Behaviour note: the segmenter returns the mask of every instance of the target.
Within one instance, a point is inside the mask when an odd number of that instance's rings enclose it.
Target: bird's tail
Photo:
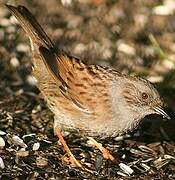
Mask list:
[[[37,44],[39,46],[43,46],[49,49],[49,48],[53,48],[53,44],[49,37],[47,35],[44,31],[43,29],[32,14],[23,6],[21,6],[15,7],[10,5],[6,5],[6,6],[10,11],[17,19],[22,27],[26,32],[34,44]]]

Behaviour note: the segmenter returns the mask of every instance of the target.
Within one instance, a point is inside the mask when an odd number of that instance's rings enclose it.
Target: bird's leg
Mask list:
[[[94,139],[92,137],[88,137],[88,138],[93,144],[94,145],[102,152],[103,156],[105,159],[110,159],[108,160],[114,161],[115,159],[106,148],[103,147],[101,143],[99,143]]]
[[[69,160],[71,164],[73,167],[77,167],[82,168],[82,166],[74,156],[70,150],[66,142],[63,137],[62,133],[59,128],[56,128],[55,131],[55,133],[59,139],[59,140],[61,143],[69,158]]]

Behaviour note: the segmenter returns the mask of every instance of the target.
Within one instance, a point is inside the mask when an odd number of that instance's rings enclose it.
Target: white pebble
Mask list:
[[[37,142],[33,144],[33,149],[32,147],[33,151],[37,151],[40,147],[40,143],[38,142]]]
[[[125,134],[127,135],[118,136],[115,138],[113,139],[116,141],[122,141],[127,138],[130,138],[132,136],[130,135]]]
[[[122,170],[127,174],[129,175],[133,174],[134,170],[133,172],[133,169],[132,169],[127,165],[123,163],[120,163],[119,165]]]
[[[28,45],[22,43],[18,45],[17,44],[16,50],[19,52],[28,52],[30,49]]]
[[[157,15],[172,15],[174,12],[175,8],[175,4],[174,0],[165,0],[163,3],[163,5],[160,5],[153,8],[153,13]]]
[[[122,42],[120,43],[119,43],[118,47],[118,51],[122,52],[128,55],[131,55],[132,56],[136,54],[136,50],[130,45]]]
[[[126,158],[126,155],[124,153],[121,158],[124,159]]]
[[[102,52],[102,56],[104,59],[108,59],[112,57],[112,52],[109,48],[105,48]]]
[[[5,142],[3,138],[1,136],[0,139],[0,148],[3,148],[5,146]]]
[[[0,135],[6,135],[6,132],[5,132],[1,130],[0,131]]]
[[[0,168],[3,169],[5,168],[4,162],[2,158],[0,156]]]
[[[169,68],[167,69],[173,70],[174,68],[174,62],[170,60],[166,59],[164,59],[163,63],[164,67]]]
[[[122,172],[118,171],[117,174],[124,177],[127,177],[127,175]]]
[[[24,89],[19,89],[19,90],[15,92],[15,95],[19,96],[23,94],[24,93]]]
[[[154,83],[158,83],[163,81],[163,77],[161,76],[148,76],[147,78],[150,82]]]
[[[0,19],[0,22],[1,26],[6,27],[10,25],[11,24],[9,20],[10,19],[5,18],[1,18],[3,19]]]
[[[36,158],[36,163],[37,167],[44,167],[48,165],[48,160],[45,158],[40,156]]]
[[[17,136],[13,136],[12,139],[13,143],[18,146],[25,148],[27,148],[27,146],[21,138]]]
[[[147,165],[143,163],[140,163],[141,166],[147,171],[148,171],[152,168]]]
[[[19,61],[16,57],[12,57],[14,58],[11,58],[10,62],[11,66],[15,68],[19,66],[20,65]]]
[[[136,14],[134,18],[136,24],[141,27],[143,28],[147,22],[148,21],[148,17],[143,14]]]
[[[41,111],[41,107],[42,106],[38,105],[32,110],[32,114],[33,114],[37,113]]]
[[[31,75],[28,75],[26,81],[27,79],[28,84],[30,84],[32,86],[36,86],[37,82],[36,78]]]
[[[72,4],[72,0],[61,0],[61,2],[64,6],[68,6]]]
[[[29,155],[29,151],[26,151],[25,148],[21,148],[16,154],[17,156],[22,157],[27,157]]]
[[[82,43],[80,43],[76,45],[74,49],[74,53],[77,54],[81,54],[86,50],[86,46]]]

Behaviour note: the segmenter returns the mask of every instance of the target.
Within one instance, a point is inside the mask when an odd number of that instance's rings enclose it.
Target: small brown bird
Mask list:
[[[95,141],[92,137],[98,137],[102,138],[109,137],[114,137],[136,127],[136,126],[146,115],[153,114],[159,114],[169,119],[169,116],[162,110],[163,103],[157,91],[150,82],[141,78],[124,75],[109,67],[103,67],[96,65],[87,65],[79,60],[56,49],[56,47],[30,12],[25,7],[21,6],[15,7],[10,5],[6,5],[9,10],[17,19],[30,38],[33,60],[33,74],[37,81],[37,85],[47,102],[50,109],[55,114],[54,123],[54,131],[70,158],[70,161],[74,166],[83,167],[75,158],[68,147],[62,135],[62,130],[81,132],[92,138],[90,138],[100,150],[105,158],[114,160],[114,158],[102,145]]]

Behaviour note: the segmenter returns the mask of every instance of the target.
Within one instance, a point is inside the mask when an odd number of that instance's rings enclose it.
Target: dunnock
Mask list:
[[[47,102],[50,109],[55,114],[54,123],[54,132],[59,138],[63,146],[70,158],[71,164],[82,168],[80,163],[75,159],[62,136],[62,130],[77,131],[87,134],[95,144],[102,152],[105,158],[114,160],[113,156],[103,147],[92,138],[98,136],[101,138],[110,137],[114,137],[136,127],[136,126],[146,115],[153,114],[160,114],[169,119],[169,117],[162,109],[163,104],[158,92],[150,82],[141,78],[124,75],[109,67],[103,67],[96,65],[87,65],[75,58],[63,52],[58,50],[30,12],[24,6],[13,7],[15,6],[5,5],[17,19],[30,38],[33,60],[33,74],[37,81],[37,85]]]

